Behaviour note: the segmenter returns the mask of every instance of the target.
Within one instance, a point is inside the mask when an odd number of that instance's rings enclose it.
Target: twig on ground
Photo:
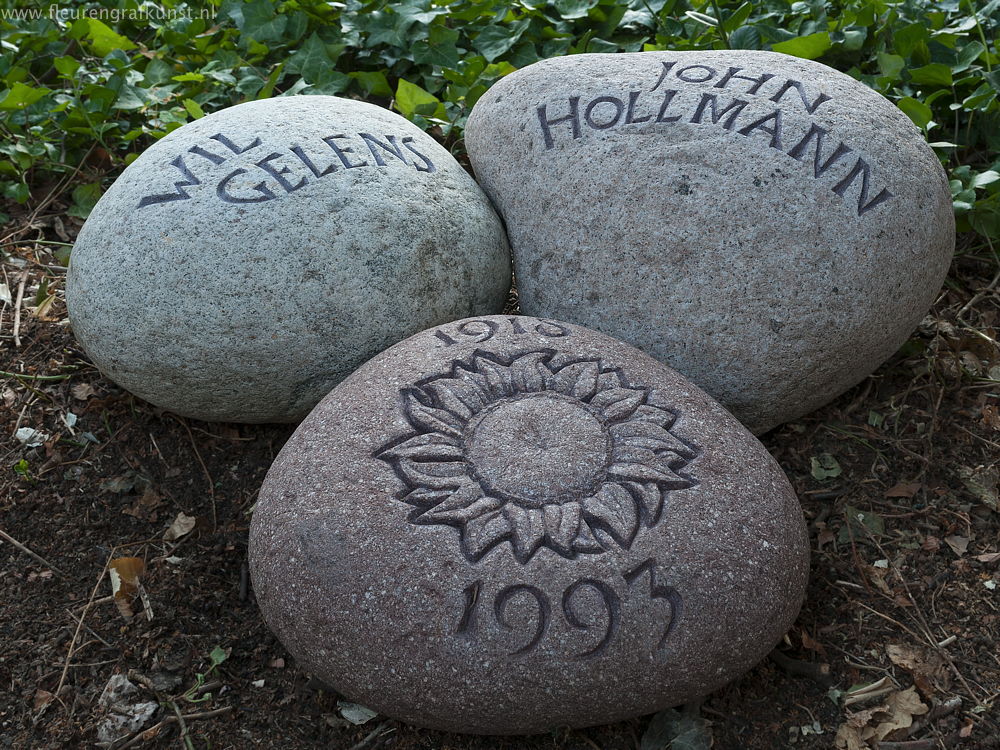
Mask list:
[[[0,539],[4,540],[22,552],[28,555],[61,577],[65,578],[66,574],[58,568],[36,553],[12,537],[0,528]]]
[[[833,684],[830,666],[825,664],[795,660],[775,649],[770,654],[773,661],[784,671],[791,676],[807,678],[822,685],[828,686]]]
[[[21,344],[19,333],[21,318],[21,308],[27,277],[27,271],[23,271],[20,276],[20,281],[18,287],[14,309],[13,327],[12,331],[14,344],[16,348],[20,348]]]
[[[881,741],[878,746],[879,750],[937,750],[942,747],[947,747],[953,743],[958,741],[961,736],[957,732],[941,738],[931,738],[919,740],[889,741]]]
[[[89,609],[95,597],[114,554],[114,550],[112,550],[102,568],[89,597],[88,602],[80,616],[80,618],[77,622],[77,626],[69,645],[67,652],[66,660],[56,689],[54,695],[58,699],[66,678],[69,671],[74,650]],[[52,704],[48,702],[45,707]]]
[[[185,718],[182,714],[179,707],[176,702],[170,701],[169,705],[171,706],[174,711],[179,728],[181,741],[188,750],[194,750],[194,746],[192,741],[188,734]]]
[[[206,478],[211,503],[212,519],[212,532],[216,531],[217,527],[217,514],[214,481],[199,451],[193,434],[185,419],[170,413],[185,429],[191,442],[193,450]]]
[[[117,750],[126,750],[147,739],[151,739],[157,736],[160,730],[172,723],[178,723],[177,715],[170,715],[148,729],[142,730],[126,740],[124,744],[108,746]],[[184,714],[183,719],[184,723],[196,720],[212,718],[225,714],[233,710],[232,705],[208,711]]]
[[[97,633],[89,626],[84,623],[83,626],[91,635],[105,646],[112,649],[115,647]],[[78,626],[83,620],[77,618],[72,611],[67,608],[66,611]]]
[[[368,735],[364,739],[352,746],[349,750],[361,750],[367,746],[369,742],[370,742],[378,736],[386,726],[388,722],[384,722],[379,725]]]

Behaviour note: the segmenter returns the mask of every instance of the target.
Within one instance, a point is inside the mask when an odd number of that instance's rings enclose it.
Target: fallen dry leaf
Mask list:
[[[995,466],[970,468],[959,466],[957,470],[958,475],[968,491],[975,497],[993,510],[1000,512],[1000,471]]]
[[[163,538],[166,541],[174,541],[181,538],[191,532],[194,528],[196,524],[196,517],[186,515],[182,510],[177,516],[166,531]]]
[[[139,498],[130,506],[122,510],[122,513],[129,515],[144,521],[155,522],[157,518],[156,508],[162,503],[162,499],[160,495],[154,491],[151,487],[147,487]]]
[[[920,547],[925,551],[932,552],[937,552],[941,547],[940,540],[934,536],[927,536]]]
[[[883,495],[887,498],[912,498],[922,487],[921,483],[912,482],[908,483],[899,483],[887,490]]]
[[[977,555],[975,559],[981,563],[990,564],[1000,562],[1000,552],[996,552],[992,553]]]
[[[913,723],[913,717],[926,714],[930,708],[920,700],[915,688],[912,687],[904,691],[893,691],[880,706],[855,713],[848,713],[847,720],[839,727],[835,740],[836,747],[846,750],[862,750],[874,746],[894,733],[909,728]]]
[[[948,683],[948,671],[942,657],[935,652],[920,646],[915,646],[896,644],[891,644],[886,647],[887,655],[894,664],[908,671],[913,678],[917,689],[926,697],[932,696],[937,690],[939,684],[946,687]]]
[[[97,394],[91,384],[87,383],[80,383],[71,387],[72,396],[78,400],[85,401],[89,398]]]
[[[968,537],[953,535],[945,538],[944,540],[952,550],[958,557],[962,557],[967,550],[970,540]]]
[[[33,699],[33,710],[37,712],[40,711],[55,699],[54,693],[41,689],[37,689]]]
[[[905,691],[892,693],[888,698],[884,707],[872,717],[879,722],[875,727],[870,725],[862,731],[862,738],[866,740],[873,739],[879,742],[898,730],[908,728],[912,725],[914,716],[923,715],[929,711],[929,707],[920,700],[915,688],[911,687]]]
[[[800,634],[803,647],[808,650],[812,651],[822,656],[824,660],[828,660],[828,656],[822,644],[812,638],[804,629]]]
[[[132,603],[139,590],[140,585],[139,578],[145,571],[145,563],[141,558],[133,557],[125,557],[112,560],[109,564],[109,574],[115,603],[120,612],[126,619],[130,619],[134,614]]]

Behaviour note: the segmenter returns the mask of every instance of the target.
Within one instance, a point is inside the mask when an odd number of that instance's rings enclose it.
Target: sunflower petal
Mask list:
[[[550,389],[581,400],[587,400],[595,393],[600,372],[598,361],[585,361],[571,364],[562,368],[548,379],[548,385]]]
[[[416,435],[397,445],[386,449],[379,453],[378,457],[383,459],[390,458],[402,459],[409,458],[420,461],[445,460],[443,461],[462,460],[463,453],[456,439],[440,433],[433,432]]]
[[[605,548],[595,536],[592,531],[587,522],[580,522],[578,532],[572,543],[572,548],[574,552],[591,553],[597,553],[604,552]]]
[[[441,378],[425,385],[423,390],[434,395],[439,406],[458,417],[463,423],[468,421],[473,413],[472,409],[461,399],[455,391],[456,382],[450,378]]]
[[[655,482],[665,489],[683,489],[694,485],[692,481],[677,474],[671,469],[664,458],[658,457],[656,461],[643,463],[625,462],[613,463],[607,470],[609,475],[628,481],[645,482],[649,481]]]
[[[561,504],[548,504],[543,508],[546,537],[554,548],[564,554],[572,553],[572,543],[580,528],[581,512],[579,504],[575,502]]]
[[[479,559],[494,546],[505,538],[510,532],[510,525],[504,514],[498,510],[471,519],[462,529],[461,540],[462,548],[465,554],[474,561]]]
[[[508,503],[503,510],[510,524],[512,532],[512,544],[515,556],[522,563],[527,561],[542,544],[545,534],[545,528],[544,517],[541,509],[526,509],[512,503]]]
[[[421,523],[466,523],[475,518],[496,510],[503,504],[501,500],[485,495],[475,484],[471,490],[468,485],[461,488],[435,507],[429,509],[418,517]]]
[[[682,441],[660,425],[650,421],[645,421],[634,418],[626,422],[616,423],[609,428],[616,445],[623,444],[630,446],[648,448],[655,451],[668,451],[685,458],[692,458],[697,455],[697,451]]]
[[[618,388],[626,385],[618,370],[614,370],[600,373],[598,378],[597,389],[599,392]]]
[[[598,409],[607,420],[619,420],[630,416],[641,404],[646,395],[645,390],[620,387],[598,392],[590,402],[591,406]]]
[[[424,487],[430,489],[456,488],[468,481],[468,470],[465,462],[424,461],[418,462],[408,458],[404,458],[395,463],[397,469],[408,483],[415,487]]]
[[[419,487],[407,493],[402,499],[406,503],[420,507],[429,507],[438,504],[452,494],[452,490],[446,489],[434,490],[422,487]]]
[[[511,380],[514,391],[518,393],[531,393],[540,391],[544,389],[546,378],[550,373],[542,363],[552,355],[546,352],[530,352],[515,359],[510,366]]]
[[[461,420],[455,415],[443,409],[438,409],[421,403],[412,391],[405,393],[404,402],[404,410],[411,423],[419,429],[429,432],[436,432],[461,438],[465,422]]]
[[[485,376],[471,371],[463,367],[455,367],[454,378],[450,379],[452,383],[452,388],[456,395],[475,413],[494,400],[490,394]]]
[[[645,404],[637,408],[633,416],[633,420],[641,420],[654,423],[665,429],[669,429],[676,420],[676,415],[668,410],[649,404]]]
[[[608,482],[594,495],[583,500],[581,504],[584,515],[590,522],[604,527],[619,544],[626,547],[630,544],[638,529],[638,515],[636,501],[628,491],[616,483]]]
[[[650,482],[644,483],[630,482],[625,485],[637,500],[643,518],[647,526],[652,526],[657,523],[661,514],[664,502],[663,490],[657,484]]]
[[[653,460],[657,458],[656,454],[649,448],[639,446],[635,446],[623,441],[617,440],[613,440],[612,455],[612,460],[616,463],[643,463]]]
[[[513,391],[510,368],[499,364],[487,358],[477,355],[473,360],[473,364],[477,371],[485,377],[489,392],[496,398],[500,398],[511,395]]]

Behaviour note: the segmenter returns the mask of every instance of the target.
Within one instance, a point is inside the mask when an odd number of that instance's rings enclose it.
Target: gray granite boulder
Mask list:
[[[418,334],[376,356],[332,391],[301,424],[268,472],[250,527],[250,566],[256,596],[267,623],[298,661],[351,700],[414,724],[461,732],[509,734],[610,722],[698,698],[738,676],[765,656],[791,625],[801,605],[808,571],[808,543],[801,511],[786,477],[761,444],[723,408],[678,373],[623,342],[575,325],[527,317],[494,316],[453,322]]]
[[[890,102],[852,78],[817,63],[762,51],[663,52],[624,54],[585,54],[538,62],[500,81],[478,101],[467,123],[466,142],[476,175],[505,219],[512,248],[522,313],[570,320],[622,338],[683,372],[757,433],[819,407],[865,377],[897,350],[925,313],[940,288],[954,248],[954,222],[948,183],[937,158],[909,119]]]
[[[99,368],[122,386],[157,405],[199,419],[248,422],[294,421],[302,418],[332,387],[378,351],[424,328],[463,316],[500,312],[510,285],[510,257],[502,225],[480,188],[446,150],[404,118],[371,104],[328,96],[299,96],[249,102],[198,119],[162,138],[126,169],[93,210],[73,249],[67,284],[68,307],[75,335]]]

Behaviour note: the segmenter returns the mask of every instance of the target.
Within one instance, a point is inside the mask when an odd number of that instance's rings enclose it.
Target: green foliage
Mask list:
[[[995,44],[1000,26],[1000,0],[807,0],[521,0],[515,4],[490,0],[213,0],[206,5],[166,0],[157,5],[137,0],[104,0],[64,6],[70,13],[50,18],[46,4],[10,9],[0,19],[0,196],[22,203],[44,198],[55,184],[72,193],[73,215],[87,215],[99,186],[158,137],[207,112],[250,99],[307,92],[362,97],[391,107],[456,147],[471,105],[499,78],[543,58],[567,54],[668,49],[769,49],[820,61],[847,72],[894,101],[929,138],[949,170],[959,228],[1000,240],[1000,103],[1000,55]]]

